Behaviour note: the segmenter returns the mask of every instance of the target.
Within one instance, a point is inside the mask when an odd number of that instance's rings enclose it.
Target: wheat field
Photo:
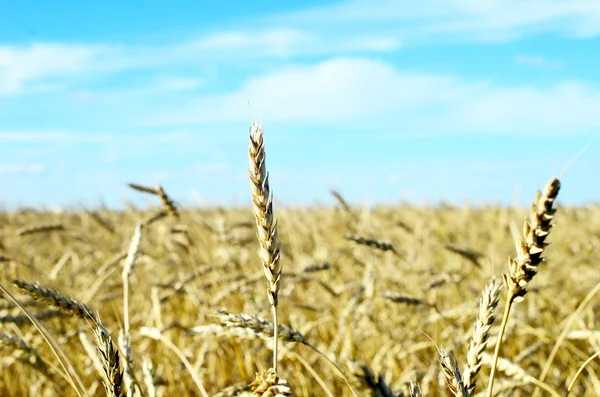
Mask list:
[[[183,209],[161,188],[132,185],[141,194],[156,195],[156,208],[145,209],[46,212],[30,209],[0,213],[0,283],[4,289],[0,303],[0,395],[5,396],[356,396],[567,396],[600,396],[599,321],[600,206],[564,207],[551,179],[530,187],[535,208],[422,206],[406,205],[366,207],[350,205],[335,191],[336,206],[295,210],[277,202],[277,187],[268,184],[261,131],[254,126],[250,138],[250,184],[247,208]],[[491,367],[494,371],[493,391],[489,391]],[[495,354],[499,332],[503,340]]]

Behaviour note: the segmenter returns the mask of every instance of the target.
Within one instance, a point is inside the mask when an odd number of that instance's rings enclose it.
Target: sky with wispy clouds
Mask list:
[[[128,181],[153,186],[160,184],[179,202],[190,205],[247,205],[249,201],[246,169],[250,103],[254,119],[264,121],[269,169],[277,202],[296,205],[332,202],[328,190],[335,189],[355,203],[425,202],[527,203],[548,178],[560,174],[583,147],[588,147],[564,173],[561,199],[570,205],[599,201],[600,137],[600,2],[596,0],[441,0],[265,1],[174,2],[144,1],[0,1],[0,206],[120,206],[126,201],[148,203],[126,188]]]

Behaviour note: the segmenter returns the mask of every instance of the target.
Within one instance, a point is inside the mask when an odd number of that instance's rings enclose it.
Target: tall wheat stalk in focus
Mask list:
[[[277,223],[273,215],[273,198],[269,183],[269,176],[266,170],[266,159],[264,143],[264,135],[262,125],[251,124],[249,139],[249,176],[251,183],[251,188],[253,207],[257,228],[257,234],[260,246],[259,255],[263,264],[263,268],[267,281],[267,293],[272,310],[274,330],[273,369],[277,374],[278,340],[278,296],[282,266],[280,262],[280,244],[277,237]]]
[[[492,397],[496,369],[503,337],[513,303],[522,301],[527,292],[527,286],[537,273],[540,265],[544,260],[542,255],[547,244],[545,241],[551,230],[556,209],[553,205],[561,186],[558,179],[552,178],[546,185],[543,191],[537,191],[536,198],[529,213],[529,219],[525,220],[523,227],[523,237],[518,237],[515,242],[517,254],[516,258],[509,258],[509,273],[503,276],[504,285],[507,291],[505,310],[496,345],[492,363],[487,396]]]

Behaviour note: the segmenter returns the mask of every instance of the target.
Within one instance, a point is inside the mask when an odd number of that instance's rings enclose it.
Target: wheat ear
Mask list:
[[[489,336],[489,332],[496,318],[495,314],[499,301],[499,294],[501,285],[497,283],[494,278],[484,289],[480,300],[478,316],[476,320],[467,355],[467,364],[463,373],[463,383],[468,390],[470,395],[474,395],[476,384],[476,377],[480,370],[482,365],[482,356],[487,346]]]
[[[357,380],[363,388],[370,391],[372,396],[388,397],[392,397],[396,396],[380,373],[377,377],[369,365],[363,362],[350,362],[350,370],[352,374]]]
[[[89,320],[98,321],[98,317],[96,313],[85,304],[76,301],[67,297],[58,291],[42,287],[38,284],[34,284],[21,280],[13,280],[12,283],[21,291],[31,296],[35,299],[44,303],[58,308],[62,311],[85,320]]]
[[[507,292],[505,309],[494,353],[488,386],[487,397],[492,397],[494,380],[502,340],[513,303],[522,301],[527,291],[527,285],[537,273],[539,265],[544,261],[542,254],[547,244],[545,241],[552,227],[552,223],[556,210],[553,205],[561,186],[559,179],[553,178],[546,185],[543,192],[537,191],[536,198],[529,213],[529,219],[525,219],[523,230],[523,238],[516,238],[516,243],[517,258],[509,258],[509,275],[504,274],[503,279]]]
[[[20,303],[14,297],[1,283],[0,285],[0,295],[4,298],[9,300],[21,310],[29,319],[41,334],[58,360],[66,374],[68,381],[75,390],[79,397],[87,397],[88,395],[79,376],[75,370],[73,365],[65,354],[60,345],[41,322],[40,322]]]
[[[223,310],[217,310],[219,320],[224,327],[229,328],[248,328],[258,335],[272,336],[274,332],[273,324],[269,321],[264,320],[258,317],[244,314],[239,314],[235,315]],[[304,344],[308,344],[301,332],[293,329],[289,326],[284,324],[278,324],[278,337],[285,342],[295,342]]]
[[[119,336],[119,345],[123,351],[126,360],[124,368],[125,368],[123,379],[124,379],[128,397],[133,397],[135,394],[135,388],[138,387],[134,379],[133,372],[133,366],[134,364],[131,350],[130,329],[129,302],[129,289],[130,287],[129,280],[133,272],[133,268],[140,250],[140,244],[142,236],[143,225],[141,223],[136,225],[129,247],[127,256],[122,270],[123,292],[123,329]]]
[[[420,389],[420,386],[415,382],[411,380],[410,383],[410,397],[422,397],[422,393]]]
[[[268,284],[267,288],[268,298],[272,308],[274,329],[273,369],[276,377],[277,371],[278,337],[278,296],[282,266],[280,262],[280,244],[277,237],[277,223],[273,215],[273,197],[270,189],[269,178],[266,168],[266,160],[263,127],[253,123],[250,129],[249,140],[249,176],[251,183],[251,192],[253,207],[257,228],[257,234],[260,246],[260,257],[263,264],[263,268]]]
[[[33,234],[53,232],[54,231],[62,231],[66,230],[63,224],[49,224],[47,225],[34,225],[25,227],[17,230],[15,233],[18,236],[24,236]]]
[[[346,240],[352,241],[360,245],[364,245],[377,250],[386,251],[391,251],[397,254],[397,252],[392,244],[388,242],[371,238],[361,236],[353,234],[348,234],[343,236]]]
[[[58,291],[50,289],[44,288],[36,284],[32,284],[22,280],[14,280],[13,284],[18,287],[21,291],[28,294],[36,299],[49,305],[54,306],[65,312],[84,320],[89,321],[93,324],[92,328],[97,347],[103,367],[105,378],[103,381],[106,391],[108,397],[125,397],[123,375],[120,369],[120,359],[118,350],[115,349],[112,339],[108,331],[103,325],[97,313],[84,304],[76,301],[65,296]]]
[[[262,372],[257,372],[255,380],[250,384],[252,392],[255,396],[270,397],[285,397],[293,395],[287,381],[279,378],[273,369],[268,369]]]
[[[454,396],[459,397],[468,397],[470,396],[468,391],[464,384],[458,365],[452,353],[448,353],[444,348],[439,348],[438,353],[438,358],[442,368],[442,371],[446,380],[448,387]]]
[[[159,185],[157,188],[152,188],[132,183],[127,184],[132,189],[144,193],[157,196],[160,198],[162,204],[165,208],[167,214],[175,218],[179,218],[179,211],[176,205],[165,192],[162,186]]]
[[[125,392],[126,386],[124,383],[123,373],[120,367],[120,355],[108,331],[102,324],[98,318],[93,327],[93,332],[97,350],[99,354],[104,374],[103,383],[106,391],[107,397],[124,397],[128,394]]]

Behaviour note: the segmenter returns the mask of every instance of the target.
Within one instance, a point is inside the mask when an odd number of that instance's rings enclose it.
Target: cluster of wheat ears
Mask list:
[[[498,207],[460,208],[441,205],[435,208],[404,206],[355,209],[336,191],[337,207],[275,211],[266,163],[263,127],[252,123],[249,136],[249,174],[253,214],[245,209],[180,210],[163,189],[130,184],[131,188],[161,199],[160,210],[115,212],[106,210],[53,213],[25,209],[0,214],[0,325],[0,395],[155,396],[391,396],[600,395],[598,356],[600,334],[593,300],[600,287],[592,266],[597,266],[600,229],[597,207],[565,208],[559,213],[569,220],[554,251],[556,265],[544,270],[547,238],[552,230],[560,181],[552,178],[536,196],[519,233],[513,222],[520,209]],[[505,267],[493,259],[509,253],[511,230],[516,248]],[[502,290],[504,294],[502,321],[496,321]],[[256,235],[263,274],[255,263]],[[505,269],[501,283],[492,275],[496,268]],[[266,278],[266,296],[254,293]],[[534,275],[541,284],[530,287]]]

